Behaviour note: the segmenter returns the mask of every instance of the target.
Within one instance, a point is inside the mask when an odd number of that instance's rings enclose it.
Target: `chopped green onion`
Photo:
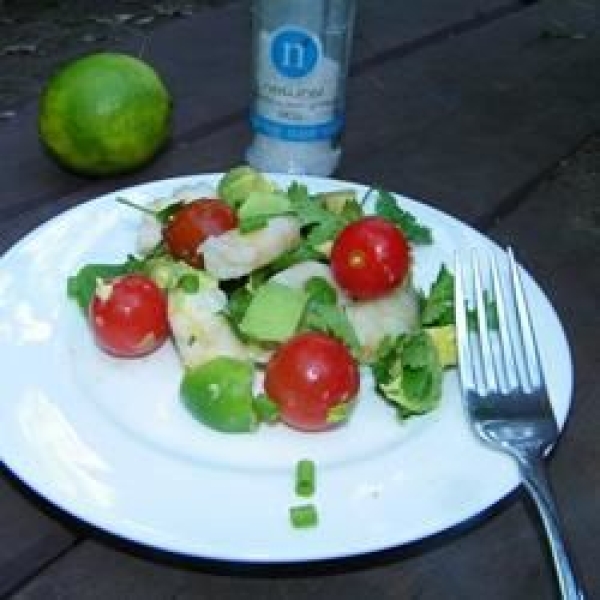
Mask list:
[[[189,273],[181,276],[177,284],[179,288],[185,292],[190,294],[195,293],[199,291],[200,285],[199,277],[195,274],[189,274]]]
[[[294,528],[306,528],[316,526],[318,523],[318,516],[316,508],[313,504],[307,504],[303,505],[299,505],[290,507],[289,511],[291,523]]]
[[[315,465],[313,461],[306,459],[297,461],[295,473],[295,491],[298,496],[309,497],[313,495],[315,491]]]

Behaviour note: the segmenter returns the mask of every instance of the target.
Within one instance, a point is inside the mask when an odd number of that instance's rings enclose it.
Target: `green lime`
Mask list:
[[[74,60],[56,72],[49,81],[41,97],[38,122],[40,139],[53,156],[64,166],[82,174],[98,176],[116,174],[132,170],[148,162],[166,141],[169,135],[171,114],[171,98],[163,82],[151,66],[132,56],[114,53],[96,53]]]

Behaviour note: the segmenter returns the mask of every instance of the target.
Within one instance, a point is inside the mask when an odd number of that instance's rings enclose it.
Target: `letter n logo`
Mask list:
[[[282,28],[274,32],[271,44],[271,60],[275,68],[283,77],[298,78],[306,76],[313,70],[320,56],[320,41],[304,30],[295,28]]]

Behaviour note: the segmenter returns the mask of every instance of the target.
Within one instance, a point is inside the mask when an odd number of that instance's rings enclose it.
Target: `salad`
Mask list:
[[[304,431],[321,431],[341,426],[350,418],[365,379],[360,377],[361,369],[370,369],[377,393],[401,420],[435,410],[440,401],[444,370],[456,365],[452,276],[444,265],[429,290],[417,290],[413,283],[413,246],[432,243],[434,233],[399,206],[393,194],[374,188],[362,199],[352,190],[315,193],[298,181],[283,190],[265,175],[244,164],[225,173],[214,190],[205,185],[186,187],[141,207],[122,197],[119,201],[142,213],[136,248],[119,264],[87,264],[67,279],[67,295],[79,305],[100,350],[127,361],[146,356],[171,340],[183,365],[179,395],[192,416],[205,425],[221,432],[253,432],[263,423],[280,423]],[[368,212],[365,207],[368,198],[374,209]]]

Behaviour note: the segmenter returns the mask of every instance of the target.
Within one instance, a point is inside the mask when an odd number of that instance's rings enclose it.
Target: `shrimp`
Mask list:
[[[177,189],[168,197],[156,199],[148,204],[149,209],[157,212],[170,205],[179,202],[187,203],[200,198],[217,198],[217,191],[212,187],[203,183],[185,186]],[[142,220],[137,237],[136,247],[139,254],[146,255],[156,247],[162,240],[162,226],[158,219],[150,215],[145,215]]]
[[[345,308],[346,314],[355,331],[361,345],[365,360],[372,358],[379,343],[387,336],[394,336],[412,331],[417,327],[419,310],[418,295],[409,279],[404,284],[389,294],[378,299],[351,303]]]
[[[299,289],[303,289],[305,285],[311,278],[316,277],[322,278],[336,290],[338,303],[341,307],[350,303],[350,299],[334,280],[330,267],[326,264],[313,260],[309,260],[298,263],[279,272],[272,277],[272,280],[292,288]]]
[[[228,231],[220,235],[207,238],[200,246],[199,251],[203,257],[205,270],[218,280],[234,279],[247,274],[269,263],[282,254],[296,246],[300,241],[300,223],[297,218],[288,216],[278,216],[270,219],[264,228],[245,234],[241,233],[238,229]]]
[[[179,290],[174,290],[168,293],[168,317],[176,348],[185,367],[193,367],[198,366],[218,356],[228,356],[233,358],[246,359],[252,358],[249,350],[237,337],[231,329],[227,320],[221,312],[225,307],[227,299],[223,291],[216,287],[212,287],[192,294]]]

